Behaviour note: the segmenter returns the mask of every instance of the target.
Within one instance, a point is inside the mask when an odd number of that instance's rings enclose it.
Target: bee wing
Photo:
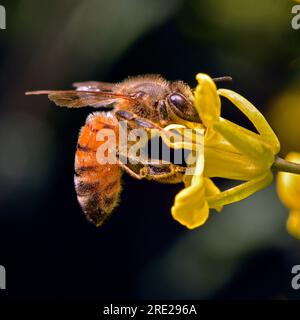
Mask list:
[[[82,90],[84,91],[74,90],[64,90],[60,91],[40,91],[26,92],[26,95],[40,95],[45,94],[49,96],[47,97],[57,105],[62,107],[77,108],[88,106],[97,107],[107,106],[108,105],[117,102],[121,100],[128,100],[128,102],[135,102],[135,99],[129,96],[110,92],[90,91]]]
[[[110,83],[93,81],[87,81],[85,82],[81,82],[73,83],[73,87],[77,88],[76,89],[76,90],[83,91],[108,91],[112,92],[115,86],[115,84],[114,83]]]

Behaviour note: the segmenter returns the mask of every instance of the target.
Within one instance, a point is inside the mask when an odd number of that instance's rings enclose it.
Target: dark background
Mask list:
[[[300,264],[300,243],[286,233],[285,224],[288,212],[279,202],[274,185],[242,202],[228,206],[219,214],[212,212],[209,220],[203,227],[189,232],[171,218],[170,211],[175,194],[183,187],[136,181],[124,174],[122,201],[109,221],[102,227],[97,229],[86,221],[77,202],[73,184],[73,162],[79,128],[83,125],[92,108],[76,110],[60,109],[43,97],[25,97],[24,92],[29,90],[70,88],[72,82],[90,80],[117,82],[131,75],[158,73],[170,80],[181,79],[194,86],[196,73],[203,72],[216,76],[231,75],[235,81],[221,85],[235,90],[247,97],[265,114],[280,138],[283,156],[289,150],[300,151],[300,80],[300,31],[293,30],[291,25],[293,1],[271,0],[240,1],[236,0],[170,0],[166,1],[126,0],[99,1],[90,0],[10,1],[0,3],[7,8],[7,30],[0,30],[0,262],[7,269],[7,288],[5,295],[9,297],[60,298],[184,299],[243,298],[299,298],[299,292],[291,289],[291,269],[294,264]],[[225,103],[222,116],[246,126],[250,124],[231,106]],[[224,188],[230,185],[225,181],[220,181]]]

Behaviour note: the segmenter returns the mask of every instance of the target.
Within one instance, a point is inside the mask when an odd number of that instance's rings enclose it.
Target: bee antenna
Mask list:
[[[222,77],[212,78],[214,82],[220,82],[227,81],[231,81],[233,80],[231,76],[224,76]]]

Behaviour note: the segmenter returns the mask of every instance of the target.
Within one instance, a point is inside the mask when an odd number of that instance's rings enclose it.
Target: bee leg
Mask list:
[[[186,167],[182,167],[171,163],[165,164],[166,163],[160,164],[141,164],[133,165],[120,163],[120,166],[130,175],[134,178],[140,180],[144,179],[148,180],[152,180],[161,183],[169,183],[174,184],[178,183],[183,182],[184,174],[186,170]]]
[[[153,161],[145,159],[138,158],[134,158],[126,157],[128,163],[124,163],[119,159],[122,154],[118,154],[119,160],[119,165],[130,175],[134,178],[139,180],[143,179],[152,180],[162,183],[178,183],[183,182],[183,178],[187,168],[182,166],[177,165],[158,159]]]
[[[170,163],[169,164],[153,165],[146,165],[140,169],[140,176],[145,179],[149,180],[153,180],[162,183],[167,183],[174,184],[183,182],[184,172],[185,174],[186,168],[187,167],[184,167]]]
[[[120,161],[119,164],[122,169],[124,169],[124,171],[134,178],[140,180],[144,178],[138,173],[137,173],[132,169],[127,165],[129,164],[125,164]],[[137,170],[138,172],[140,171],[138,170]]]
[[[119,121],[125,120],[131,123],[133,122],[135,123],[135,127],[141,127],[147,129],[155,129],[162,130],[162,128],[149,120],[148,120],[137,115],[129,111],[125,110],[119,110],[115,111],[115,113],[116,116]]]
[[[140,180],[142,179],[153,180],[162,183],[178,183],[183,182],[183,179],[186,168],[181,166],[176,165],[171,163],[166,163],[163,161],[159,160],[154,164],[152,164],[151,161],[141,161],[136,165],[132,165],[124,164],[120,162],[120,166],[128,173],[133,177]],[[126,120],[133,127],[142,127],[146,129],[144,130],[156,129],[159,131],[163,129],[163,128],[148,120],[140,117],[133,113],[129,111],[125,110],[116,110],[115,114],[118,120]]]
[[[186,168],[185,168],[171,164],[168,165],[168,167],[160,166],[146,165],[141,168],[136,172],[131,168],[127,165],[120,163],[120,166],[131,176],[136,179],[141,180],[143,179],[155,181],[160,183],[175,184],[183,182],[184,172]]]

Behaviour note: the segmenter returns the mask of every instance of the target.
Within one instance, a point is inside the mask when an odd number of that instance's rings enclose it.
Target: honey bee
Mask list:
[[[90,106],[95,108],[113,106],[112,110],[106,112],[102,111],[94,112],[87,117],[85,125],[80,130],[75,157],[75,170],[74,181],[78,200],[88,220],[97,226],[101,225],[111,213],[118,203],[121,190],[121,177],[124,170],[137,179],[143,178],[164,183],[181,183],[185,169],[184,166],[160,163],[155,165],[144,163],[130,165],[121,163],[100,165],[96,158],[96,151],[103,142],[97,141],[96,137],[99,130],[106,128],[114,130],[115,134],[119,135],[119,121],[126,121],[130,128],[160,129],[172,123],[178,123],[182,120],[202,122],[194,106],[193,90],[182,81],[167,81],[159,75],[146,75],[129,78],[119,83],[107,83],[91,81],[72,84],[76,90],[42,91],[27,92],[26,95],[34,95],[47,94],[50,100],[60,107],[77,108]],[[226,76],[215,80],[226,80]]]

